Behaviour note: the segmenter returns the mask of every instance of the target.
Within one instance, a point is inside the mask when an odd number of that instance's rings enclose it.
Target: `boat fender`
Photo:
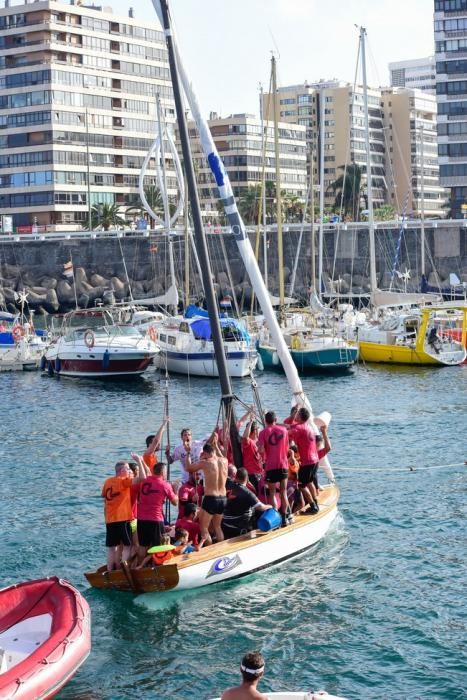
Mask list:
[[[15,343],[19,343],[19,342],[24,335],[25,332],[23,327],[20,325],[15,325],[12,330],[12,336],[14,340]]]
[[[257,522],[257,529],[266,532],[277,528],[281,526],[282,522],[281,514],[277,511],[272,508],[263,512]]]
[[[157,332],[154,326],[150,326],[148,332],[149,337],[152,342],[157,342]]]
[[[54,369],[52,361],[49,361],[47,367],[47,371],[49,376],[52,377],[54,374]]]
[[[278,366],[279,364],[279,357],[277,352],[275,350],[272,355],[272,363],[274,366]]]
[[[93,332],[91,329],[87,329],[84,334],[84,342],[86,346],[90,349],[94,348],[95,341],[95,337]]]
[[[109,368],[110,362],[110,355],[108,349],[106,349],[103,355],[102,362],[102,366],[105,370]]]
[[[57,374],[60,373],[61,369],[61,361],[59,357],[58,356],[55,360],[55,368],[54,366],[55,371]]]
[[[41,358],[40,363],[40,370],[44,372],[47,366],[47,361],[45,356],[44,354]]]
[[[262,359],[260,355],[258,355],[257,358],[257,369],[260,371],[264,371],[264,364]]]

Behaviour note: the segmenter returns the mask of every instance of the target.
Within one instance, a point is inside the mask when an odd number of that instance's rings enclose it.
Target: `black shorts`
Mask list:
[[[298,475],[298,483],[301,488],[305,487],[308,483],[312,482],[316,484],[316,477],[319,464],[317,462],[316,464],[304,465],[299,468]]]
[[[278,468],[280,469],[273,469],[265,472],[265,481],[268,483],[277,483],[283,480],[288,478],[288,469]]]
[[[140,546],[147,547],[159,546],[161,542],[161,538],[164,533],[164,521],[158,521],[138,520],[137,525],[138,539]]]
[[[132,535],[129,521],[122,521],[118,522],[114,522],[106,524],[106,547],[113,547],[118,546],[122,544],[129,547],[132,543]]]
[[[227,498],[220,496],[213,496],[205,495],[202,500],[201,507],[202,509],[211,515],[222,515],[224,511],[227,504]]]

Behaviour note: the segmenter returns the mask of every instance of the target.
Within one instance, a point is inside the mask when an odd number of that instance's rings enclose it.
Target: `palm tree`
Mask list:
[[[100,203],[93,206],[91,212],[92,229],[95,229],[100,226],[107,231],[112,226],[118,226],[125,225],[126,221],[119,213],[119,205],[115,204]]]
[[[281,194],[283,205],[283,214],[286,222],[295,223],[302,221],[304,209],[304,202],[296,195],[292,193],[283,191]]]
[[[362,170],[360,166],[353,162],[346,166],[338,166],[344,172],[331,184],[329,189],[333,192],[335,196],[334,209],[340,212],[342,206],[344,216],[351,216],[352,220],[357,221],[359,217],[360,199],[362,195]]]
[[[244,191],[240,196],[238,200],[238,208],[242,218],[247,225],[253,224],[257,222],[258,218],[261,199],[261,189],[257,186],[253,186]]]

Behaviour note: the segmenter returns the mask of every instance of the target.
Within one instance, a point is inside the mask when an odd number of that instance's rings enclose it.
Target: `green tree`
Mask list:
[[[238,200],[238,209],[243,220],[246,225],[251,225],[257,223],[260,206],[261,196],[261,188],[257,186],[250,187],[241,194]]]
[[[394,206],[386,204],[374,210],[374,220],[379,221],[385,221],[394,220],[396,216]]]
[[[343,171],[341,175],[331,184],[329,189],[335,196],[334,209],[339,214],[342,206],[344,217],[349,216],[355,221],[359,220],[360,201],[362,194],[362,169],[354,161],[346,166],[339,166],[339,170]]]
[[[302,222],[304,210],[304,202],[296,195],[285,191],[281,193],[283,217],[286,223],[297,223]]]
[[[125,218],[120,215],[119,210],[119,205],[103,203],[92,206],[91,214],[92,228],[95,229],[100,226],[107,231],[112,226],[120,226],[125,225],[126,221]]]

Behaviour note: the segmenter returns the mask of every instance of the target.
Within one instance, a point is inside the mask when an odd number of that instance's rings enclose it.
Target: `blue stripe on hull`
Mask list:
[[[161,353],[169,359],[180,359],[194,361],[214,361],[214,355],[212,352],[202,353],[188,353],[174,352],[161,349]],[[226,354],[227,360],[250,359],[254,359],[256,356],[256,351],[240,351],[236,352],[229,352]]]

